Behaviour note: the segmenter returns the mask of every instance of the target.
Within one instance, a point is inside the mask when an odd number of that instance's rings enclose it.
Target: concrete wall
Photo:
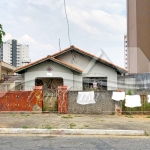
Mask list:
[[[112,91],[107,91],[95,92],[95,99],[96,103],[94,104],[83,105],[77,104],[77,101],[78,91],[69,91],[68,94],[68,113],[73,114],[111,114],[115,112],[115,101],[114,101],[111,99],[112,95]]]
[[[0,111],[13,112],[17,112],[15,111],[21,112],[25,111],[25,112],[29,111],[30,112],[37,112],[41,113],[42,111],[42,87],[37,87],[40,89],[35,89],[32,91],[16,91],[0,92]]]
[[[78,53],[74,51],[75,52],[68,52],[57,57],[56,58],[67,63],[76,67],[82,70],[83,70],[82,77],[80,76],[74,77],[78,80],[76,84],[82,88],[82,78],[85,77],[107,77],[107,84],[108,90],[115,90],[117,87],[117,72],[113,69],[112,68],[105,65],[97,61],[98,62],[93,61],[91,58],[87,57],[84,55]],[[73,55],[75,55],[75,56],[74,60],[72,59]]]

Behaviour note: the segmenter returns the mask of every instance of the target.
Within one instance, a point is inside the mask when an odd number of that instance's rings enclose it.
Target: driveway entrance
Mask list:
[[[53,113],[58,111],[58,107],[57,92],[57,88],[58,86],[62,86],[63,84],[63,79],[61,78],[36,78],[35,81],[35,85],[38,86],[43,86],[43,112],[53,112]]]

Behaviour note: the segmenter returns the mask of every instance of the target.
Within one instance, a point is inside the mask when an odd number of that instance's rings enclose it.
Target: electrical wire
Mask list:
[[[65,0],[64,1],[64,7],[66,18],[68,29],[68,37],[70,45],[71,47],[71,43],[70,34],[69,23],[67,13],[66,8],[66,4]]]
[[[68,17],[66,9],[66,1],[64,0],[64,7],[66,18],[68,29],[68,37],[70,45],[71,46],[70,32],[69,25]],[[73,62],[77,63],[76,56],[75,52],[73,50],[71,51],[72,57],[71,63],[72,62],[73,64]]]
[[[59,49],[61,52],[60,40],[59,38]]]

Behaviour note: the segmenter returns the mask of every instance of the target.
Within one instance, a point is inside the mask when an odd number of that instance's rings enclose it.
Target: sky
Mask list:
[[[10,39],[14,39],[18,40],[22,44],[29,45],[29,54],[32,61],[34,61],[60,51],[70,46],[68,35],[68,29],[64,7],[64,0],[0,0],[0,24],[2,24],[6,35],[3,39],[3,43],[4,42]],[[126,33],[126,0],[66,0],[66,9],[69,25],[69,29],[71,44],[79,48],[92,54],[97,54],[101,48],[105,53],[111,62],[124,68],[124,36]],[[60,40],[60,49],[59,46],[59,38]]]

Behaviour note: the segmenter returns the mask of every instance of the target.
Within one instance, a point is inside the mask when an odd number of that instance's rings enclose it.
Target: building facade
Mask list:
[[[13,65],[11,66],[19,67],[27,64],[31,62],[30,58],[29,57],[29,46],[27,45],[23,45],[17,42],[17,40],[11,39],[13,40],[9,40],[0,45],[0,60],[1,60],[7,63]]]
[[[128,58],[127,45],[127,35],[124,35],[124,65],[125,69],[128,69]]]
[[[126,38],[128,50],[127,48],[127,62],[125,59],[125,68],[127,63],[127,68],[129,71],[129,73],[145,73],[150,72],[150,16],[149,18],[150,10],[150,1],[148,0],[127,0],[127,36]],[[125,56],[126,54],[126,46],[125,48]]]
[[[52,55],[41,59],[29,64],[16,69],[15,71],[16,73],[24,75],[25,90],[31,90],[33,86],[41,86],[41,85],[52,91],[57,88],[58,85],[64,85],[68,87],[68,89],[73,90],[90,90],[90,91],[95,89],[100,90],[116,90],[117,88],[117,75],[124,74],[128,71],[126,70],[106,61],[105,60],[84,51],[76,47],[72,46],[68,48]],[[54,86],[53,84],[54,81]]]

